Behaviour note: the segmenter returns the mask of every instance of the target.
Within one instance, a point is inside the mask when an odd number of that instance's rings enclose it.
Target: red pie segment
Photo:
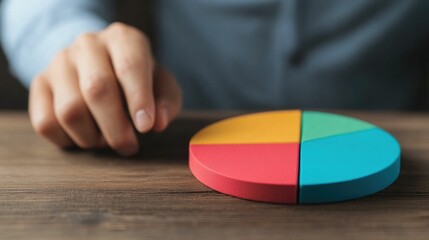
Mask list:
[[[299,143],[278,144],[224,144],[202,145],[190,145],[190,168],[195,177],[212,189],[234,196],[251,200],[284,203],[297,203],[298,176],[299,160]]]

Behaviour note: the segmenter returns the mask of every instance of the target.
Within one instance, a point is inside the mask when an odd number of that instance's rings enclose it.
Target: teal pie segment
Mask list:
[[[397,179],[400,171],[400,147],[396,139],[382,129],[376,128],[356,132],[328,137],[312,141],[308,141],[301,143],[300,157],[299,196],[299,202],[303,204],[320,203],[341,201],[366,196],[379,191],[387,187]]]
[[[309,111],[304,111],[302,117],[302,131],[301,142],[305,142],[318,139],[337,135],[341,134],[345,134],[355,132],[376,128],[374,125],[361,120],[335,114],[319,112]]]

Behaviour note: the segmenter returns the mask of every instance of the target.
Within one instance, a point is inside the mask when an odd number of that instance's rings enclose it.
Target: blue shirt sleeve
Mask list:
[[[111,0],[6,0],[2,0],[0,8],[0,34],[1,40],[5,53],[8,57],[11,69],[15,75],[24,85],[28,87],[35,76],[45,69],[55,54],[72,43],[76,36],[82,33],[87,32],[98,31],[105,28],[114,18],[115,1]]]

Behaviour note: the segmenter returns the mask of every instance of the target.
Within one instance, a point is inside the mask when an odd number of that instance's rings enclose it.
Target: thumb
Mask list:
[[[156,105],[155,114],[155,123],[153,129],[158,132],[166,129],[171,121],[177,117],[181,110],[182,106],[182,97],[180,87],[177,81],[173,75],[163,67],[159,65],[157,65],[154,71],[154,89]]]

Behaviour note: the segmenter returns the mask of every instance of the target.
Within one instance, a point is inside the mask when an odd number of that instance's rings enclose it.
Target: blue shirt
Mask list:
[[[185,107],[195,109],[207,108],[240,109],[307,108],[346,108],[399,109],[416,107],[426,93],[427,63],[429,40],[429,1],[413,0],[362,0],[358,1],[328,0],[321,1],[303,0],[158,0],[154,2],[154,49],[157,60],[168,67],[177,77],[184,91]],[[35,75],[45,68],[56,52],[70,44],[77,35],[83,32],[101,30],[114,20],[115,1],[94,0],[3,0],[1,8],[1,36],[3,45],[14,72],[27,86]]]

